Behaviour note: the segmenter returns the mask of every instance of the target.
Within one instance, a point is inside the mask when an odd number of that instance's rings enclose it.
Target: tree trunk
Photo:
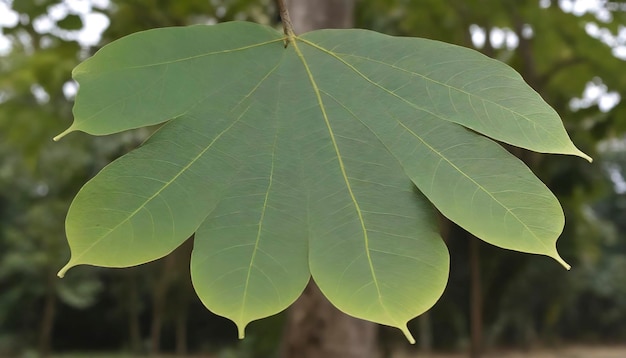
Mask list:
[[[423,353],[428,353],[432,351],[433,343],[433,338],[432,325],[429,312],[427,311],[418,317],[419,332],[418,333],[419,350]]]
[[[312,280],[303,294],[291,307],[288,312],[288,316],[281,349],[281,358],[371,358],[378,356],[377,326],[372,323],[351,317],[341,312],[329,303]],[[353,26],[354,12],[354,0],[288,0],[287,4],[295,34],[301,34],[308,31],[323,28],[349,28]]]
[[[312,280],[303,294],[289,309],[281,351],[281,358],[372,358],[378,356],[377,333],[377,326],[373,323],[357,319],[340,312],[325,298]]]
[[[354,26],[354,0],[288,0],[288,9],[293,25],[294,32],[298,35],[313,30],[325,28],[350,28]]]
[[[175,349],[177,357],[182,357],[188,355],[188,328],[187,323],[190,303],[191,299],[194,295],[194,290],[191,280],[191,276],[189,260],[193,247],[193,240],[189,239],[174,252],[172,254],[177,256],[175,270],[176,280],[176,284],[173,288],[175,291],[172,297],[175,329]]]
[[[175,347],[177,357],[183,357],[188,354],[187,339],[187,310],[185,309],[177,314],[175,321],[176,349]]]
[[[175,257],[172,253],[164,257],[162,273],[155,285],[153,293],[153,305],[152,314],[151,333],[150,356],[158,356],[160,352],[161,333],[164,320],[166,299],[167,294],[171,279],[171,273],[175,264]]]
[[[43,308],[39,337],[38,349],[40,357],[45,358],[50,355],[51,347],[51,338],[56,312],[56,291],[55,282],[57,278],[53,273],[48,275],[46,282],[46,291]]]
[[[468,234],[470,277],[470,329],[471,339],[470,358],[479,358],[482,356],[483,344],[483,322],[482,317],[483,313],[482,300],[482,287],[480,265],[479,239],[473,236]]]
[[[139,291],[137,284],[136,270],[128,269],[126,275],[128,286],[128,317],[129,341],[130,349],[133,354],[138,354],[142,352],[141,341],[140,318],[139,319],[140,311]]]

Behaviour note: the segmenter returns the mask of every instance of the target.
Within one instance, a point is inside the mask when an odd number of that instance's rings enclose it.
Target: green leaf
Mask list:
[[[217,96],[244,90],[242,85],[258,83],[269,70],[275,67],[282,56],[280,34],[271,29],[250,23],[226,23],[214,27],[197,26],[151,30],[130,35],[106,46],[95,55],[75,68],[72,75],[81,85],[74,108],[74,123],[64,134],[76,130],[98,135],[108,134],[159,123],[184,115]]]
[[[356,119],[341,104],[326,96],[319,98],[324,109],[326,128],[312,128],[305,131],[311,135],[301,142],[306,154],[302,159],[307,165],[309,196],[309,240],[310,248],[309,263],[312,275],[321,290],[336,307],[353,316],[400,328],[410,341],[415,343],[406,326],[406,322],[430,308],[442,294],[447,280],[449,260],[446,248],[437,231],[437,219],[429,203],[406,178],[401,165],[371,131]],[[307,123],[316,124],[313,117],[307,119]]]
[[[277,68],[272,68],[245,96],[245,100],[238,105],[239,98],[225,106],[244,106],[246,112],[233,120],[242,123],[231,130],[229,141],[223,151],[231,162],[239,164],[239,171],[223,191],[219,202],[207,217],[196,233],[192,262],[192,278],[196,291],[204,304],[217,314],[230,318],[238,325],[239,337],[243,338],[245,326],[253,320],[269,316],[286,308],[300,295],[310,278],[307,256],[308,221],[306,206],[307,197],[298,143],[291,137],[298,125],[281,103],[284,99],[295,104],[301,99],[294,96],[298,81],[281,83]],[[223,104],[218,100],[210,105]],[[297,68],[293,75],[298,76]]]
[[[362,30],[321,30],[290,38],[286,49],[284,35],[270,28],[249,23],[234,22],[217,25],[158,29],[132,35],[108,45],[73,71],[79,85],[72,126],[55,139],[77,129],[97,136],[169,121],[139,148],[109,165],[79,191],[69,211],[66,229],[73,256],[59,274],[80,263],[123,268],[164,257],[195,232],[191,275],[198,295],[209,309],[236,322],[241,338],[248,322],[282,311],[299,296],[311,276],[335,307],[353,316],[397,327],[413,342],[405,323],[430,308],[442,294],[447,280],[449,261],[447,250],[439,236],[433,207],[483,240],[508,249],[551,256],[568,268],[555,249],[565,221],[558,201],[523,163],[490,138],[540,152],[570,154],[590,159],[572,145],[557,114],[511,68],[468,49],[423,39],[397,38]]]

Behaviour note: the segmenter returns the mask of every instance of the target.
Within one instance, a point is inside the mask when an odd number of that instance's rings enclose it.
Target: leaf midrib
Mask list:
[[[399,71],[405,72],[422,78],[433,83],[461,93],[478,99],[483,102],[492,104],[507,112],[511,113],[524,119],[535,126],[541,123],[533,121],[522,114],[493,101],[488,99],[436,80],[424,75],[387,63],[358,55],[338,53],[334,52],[305,39],[298,39],[303,42],[329,55],[338,60],[372,84],[413,107],[414,108],[432,115],[439,119],[450,122],[453,122],[412,102],[404,97],[400,96],[370,79],[340,56],[341,55],[358,58],[364,60],[387,66]],[[559,142],[562,142],[551,131],[540,125],[544,132]]]
[[[239,321],[244,323],[244,319],[248,294],[248,290],[250,283],[250,279],[257,252],[260,250],[259,245],[263,229],[264,220],[269,198],[273,183],[276,155],[276,146],[279,132],[277,129],[272,147],[271,163],[267,187],[260,217],[252,255],[248,267],[244,288]],[[243,338],[243,332],[240,332],[240,338]]]
[[[357,55],[343,54],[344,55],[359,58],[368,61],[387,66],[399,71],[404,72],[431,82],[466,95],[469,97],[473,97],[478,99],[483,102],[492,104],[504,111],[512,113],[515,116],[525,120],[534,126],[537,126],[543,129],[543,134],[549,136],[558,142],[563,142],[554,134],[554,130],[551,130],[541,125],[541,122],[534,121],[519,112],[504,106],[499,103],[475,94],[464,90],[461,88],[455,87],[421,74],[391,64]]]
[[[99,74],[154,67],[163,66],[168,66],[173,63],[182,62],[198,58],[246,50],[281,41],[282,39],[267,41],[234,49],[211,52],[168,61],[138,66],[120,67],[110,71],[100,71]],[[67,131],[73,128],[79,123],[83,123],[88,122],[102,113],[107,110],[122,102],[128,101],[131,98],[139,96],[145,92],[149,91],[152,87],[145,87],[128,97],[118,99],[112,103],[102,108],[88,117],[83,119],[76,123],[73,123]],[[193,109],[193,108],[220,90],[217,89],[207,94],[193,104],[183,110],[180,114],[176,114],[171,117],[170,120],[184,115]],[[80,80],[76,77],[84,73],[88,73],[88,71],[74,71],[73,76],[76,80]],[[155,79],[151,85],[153,85],[159,81]],[[165,77],[163,73],[159,78]],[[265,78],[256,86],[260,85]],[[243,100],[249,96],[250,92]],[[162,120],[166,121],[167,119]]]
[[[396,120],[399,125],[416,138],[424,145],[443,160],[451,167],[463,176],[491,198],[495,202],[503,208],[509,214],[514,218],[531,234],[534,239],[544,247],[547,251],[551,250],[544,241],[540,239],[530,227],[523,221],[509,208],[501,202],[489,191],[479,183],[477,182],[470,176],[463,171],[456,165],[433,147],[420,136],[401,122]]]
[[[145,208],[148,203],[157,197],[175,181],[211,148],[216,141],[236,124],[243,116],[247,112],[248,108],[246,108],[238,118],[212,140],[211,143],[198,154],[186,165],[168,181],[152,195],[149,197],[123,220],[121,221],[96,240],[79,255],[71,261],[78,261],[94,247],[107,237],[111,233],[130,220],[142,210]]]
[[[394,316],[389,312],[387,307],[383,301],[383,297],[376,273],[374,267],[369,247],[369,239],[362,211],[357,201],[348,177],[341,153],[338,146],[325,106],[321,97],[321,92],[316,82],[305,57],[298,47],[297,41],[292,41],[295,50],[304,67],[309,79],[326,126],[337,157],[341,173],[345,184],[358,216],[359,221],[363,235],[365,250],[372,280],[376,288],[379,303],[388,317],[395,322],[397,326],[401,326]],[[299,37],[297,40],[301,40]]]
[[[148,68],[176,63],[214,55],[217,55],[242,51],[278,42],[283,42],[282,38],[256,43],[236,48],[198,54],[196,55],[173,59],[171,60],[132,66],[120,67],[107,71],[101,71],[98,73],[104,73]],[[84,73],[88,73],[90,71],[83,71],[81,68],[85,66],[80,66],[73,72],[73,76],[78,76]]]
[[[89,252],[112,232],[130,220],[136,215],[151,201],[157,197],[203,156],[219,139],[244,117],[250,107],[248,105],[242,112],[230,125],[221,132],[198,154],[173,177],[168,181],[164,183],[162,187],[149,197],[123,220],[109,230],[85,249],[77,256],[71,259],[72,262],[79,262],[81,258]],[[276,65],[239,101],[234,107],[235,108],[240,106],[246,98],[250,97],[252,93],[256,91],[263,82],[275,71],[280,67]]]

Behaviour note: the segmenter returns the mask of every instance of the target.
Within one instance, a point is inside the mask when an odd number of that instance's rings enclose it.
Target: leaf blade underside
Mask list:
[[[503,63],[466,48],[428,39],[395,37],[365,30],[321,30],[302,35],[302,41],[341,61],[352,70],[358,72],[374,86],[378,87],[409,105],[417,111],[427,113],[438,119],[460,124],[500,141],[538,152],[578,155],[588,160],[592,159],[575,147],[567,135],[558,114],[533,90],[527,85],[518,73]]]
[[[207,308],[236,322],[241,337],[248,322],[282,311],[300,295],[311,275],[325,295],[341,310],[351,315],[399,328],[412,340],[405,323],[434,305],[446,286],[449,262],[447,250],[437,231],[436,218],[431,203],[452,220],[485,241],[501,247],[551,256],[566,266],[556,251],[556,242],[565,221],[558,201],[524,164],[486,136],[532,150],[588,157],[573,146],[557,115],[511,68],[468,49],[428,40],[396,38],[362,30],[326,30],[307,33],[284,49],[281,33],[261,25],[237,23],[153,30],[129,36],[105,47],[73,71],[80,86],[74,111],[76,120],[61,136],[76,130],[101,135],[168,121],[144,145],[106,167],[80,191],[69,210],[66,228],[73,257],[60,273],[79,263],[121,268],[154,260],[169,253],[195,232],[191,274],[197,293]]]
[[[273,66],[282,48],[282,36],[274,30],[245,22],[233,22],[214,26],[199,25],[184,27],[154,29],[133,34],[105,46],[92,57],[77,66],[72,73],[73,78],[83,87],[77,94],[73,110],[75,121],[69,128],[54,139],[57,140],[70,132],[79,130],[94,135],[104,135],[161,123],[193,111],[196,106],[226,93],[244,83],[257,80],[259,74],[267,74],[267,66]],[[236,67],[238,71],[223,71],[231,66]],[[266,61],[257,61],[256,56],[261,56]],[[253,55],[247,55],[251,51],[257,52]],[[202,70],[194,72],[193,67]]]
[[[309,76],[318,107],[301,124],[302,130],[309,135],[302,143],[305,161],[307,165],[309,196],[310,245],[309,263],[312,275],[320,289],[335,306],[344,312],[356,317],[399,328],[411,343],[415,342],[407,327],[408,321],[431,307],[443,292],[448,277],[449,261],[447,250],[437,232],[435,215],[425,198],[413,190],[410,182],[405,178],[401,167],[372,132],[331,97],[321,91],[305,58],[296,48]]]
[[[238,325],[239,335],[242,339],[246,325],[251,321],[278,313],[290,305],[301,294],[309,280],[306,211],[302,204],[306,199],[298,147],[288,134],[293,132],[294,124],[289,121],[288,110],[282,103],[287,98],[290,103],[307,102],[293,88],[293,82],[278,74],[278,70],[267,77],[259,88],[247,97],[250,102],[248,114],[250,126],[257,131],[246,149],[250,152],[240,160],[245,161],[244,168],[224,192],[225,197],[209,215],[197,231],[191,265],[192,277],[196,291],[204,304],[215,313],[233,320]],[[286,53],[277,68],[292,67],[290,77],[297,76],[297,68],[293,69],[293,59],[289,61],[290,53]]]
[[[438,209],[450,219],[485,241],[504,248],[532,253],[541,253],[554,258],[564,266],[569,267],[556,252],[556,240],[565,224],[560,204],[543,183],[532,174],[524,164],[491,140],[471,132],[452,122],[439,120],[439,115],[423,111],[415,111],[413,105],[393,94],[391,90],[378,85],[365,86],[374,81],[341,59],[325,55],[329,53],[315,45],[307,53],[309,57],[317,57],[316,75],[326,84],[324,90],[329,93],[355,116],[373,131],[404,168],[405,172]],[[343,88],[343,83],[353,83],[353,90],[347,92]],[[443,176],[437,173],[442,164],[447,170]],[[480,194],[479,200],[475,200],[476,193]],[[340,78],[335,73],[343,73]],[[363,103],[369,104],[364,109]],[[462,190],[456,189],[461,184]],[[503,188],[510,189],[507,193]]]

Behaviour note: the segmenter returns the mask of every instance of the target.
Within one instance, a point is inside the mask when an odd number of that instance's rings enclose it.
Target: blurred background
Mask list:
[[[361,27],[393,35],[425,37],[474,48],[514,67],[562,116],[566,128],[576,145],[595,159],[591,165],[580,158],[532,153],[512,148],[557,195],[566,213],[566,228],[558,243],[561,255],[574,267],[569,272],[549,258],[506,251],[483,243],[450,224],[443,224],[451,258],[450,281],[442,298],[428,313],[409,323],[419,342],[411,347],[397,330],[375,326],[366,337],[370,353],[353,357],[428,357],[440,351],[461,357],[504,356],[505,352],[523,352],[525,358],[536,351],[569,352],[574,347],[617,347],[626,341],[626,104],[620,99],[626,92],[626,1],[586,0],[294,0],[290,5],[297,32],[320,27]],[[324,346],[318,339],[294,340],[293,333],[300,330],[287,312],[252,324],[244,341],[238,341],[234,324],[207,311],[196,297],[189,280],[189,243],[160,261],[128,269],[106,269],[83,266],[71,270],[63,281],[55,276],[70,256],[64,233],[64,218],[71,200],[82,185],[110,161],[136,147],[151,133],[149,128],[103,137],[73,134],[56,143],[50,139],[70,125],[72,101],[78,87],[71,80],[71,69],[105,44],[133,32],[151,28],[239,20],[253,21],[281,28],[273,0],[0,0],[0,357],[131,357],[145,355],[216,357],[332,357],[325,355],[287,353],[286,345]],[[346,346],[364,343],[339,337],[335,343]],[[355,320],[340,329],[349,330],[363,323]],[[593,357],[589,355],[557,353],[553,356]],[[626,357],[624,350],[614,356]]]

